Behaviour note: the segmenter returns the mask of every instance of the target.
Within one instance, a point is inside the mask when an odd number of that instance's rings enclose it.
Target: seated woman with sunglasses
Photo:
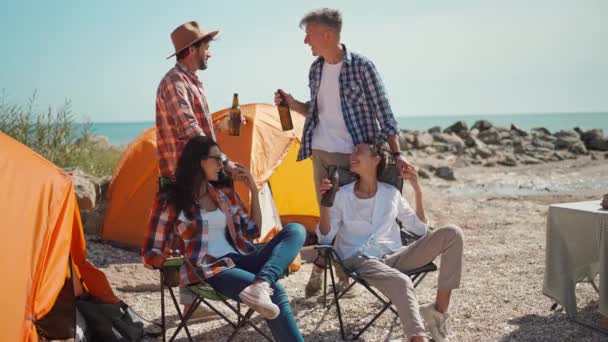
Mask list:
[[[320,243],[330,243],[335,236],[335,250],[347,266],[388,297],[396,306],[408,341],[427,341],[423,318],[434,340],[438,342],[447,341],[447,311],[452,289],[459,288],[462,266],[463,236],[460,227],[450,225],[428,233],[427,228],[428,221],[425,215],[422,199],[422,192],[414,167],[408,167],[401,176],[413,187],[416,200],[416,210],[412,209],[406,200],[394,186],[377,181],[385,162],[385,154],[379,147],[367,144],[355,145],[350,158],[350,169],[359,179],[339,189],[332,207],[322,207],[318,233]],[[403,273],[431,263],[440,254],[441,258],[436,302],[419,308],[411,279]],[[400,220],[407,230],[422,238],[406,246],[402,246],[399,228],[395,219]],[[323,195],[332,185],[326,178],[320,188]]]
[[[235,165],[232,175],[233,179],[244,183],[251,192],[251,216],[247,215],[239,198],[236,204],[223,193],[213,188],[210,182],[217,181],[223,166],[224,158],[217,144],[208,136],[199,136],[191,139],[184,148],[177,165],[175,184],[169,195],[169,207],[157,217],[152,219],[149,236],[154,237],[154,231],[163,231],[171,216],[176,217],[175,230],[183,242],[184,256],[188,262],[181,275],[182,282],[187,285],[204,281],[223,294],[234,300],[239,300],[257,312],[266,319],[274,337],[280,341],[304,341],[295,320],[285,290],[277,281],[284,273],[300,251],[305,239],[305,228],[297,223],[288,224],[270,241],[257,251],[249,240],[259,237],[262,220],[257,188],[250,172],[240,164]],[[162,249],[162,242],[152,243]]]

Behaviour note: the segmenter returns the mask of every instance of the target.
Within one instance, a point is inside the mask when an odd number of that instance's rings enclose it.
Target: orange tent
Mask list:
[[[107,303],[117,303],[118,299],[114,295],[104,274],[87,261],[85,243],[80,216],[72,183],[71,177],[59,168],[19,142],[0,132],[0,183],[3,187],[0,193],[0,218],[2,216],[3,246],[0,252],[0,268],[7,276],[0,284],[0,302],[3,306],[0,322],[0,341],[37,341],[38,337],[34,322],[42,319],[52,308],[66,280],[70,282],[69,261],[71,257],[73,268],[87,290]]]
[[[293,112],[294,131],[282,132],[276,107],[268,104],[249,104],[240,106],[248,124],[241,128],[241,136],[235,137],[217,131],[218,143],[223,151],[233,160],[249,167],[262,193],[268,184],[272,193],[272,199],[283,224],[291,222],[302,222],[311,232],[314,228],[319,216],[312,176],[312,164],[310,160],[295,162],[304,121],[303,117],[297,113]],[[121,158],[115,171],[107,193],[107,207],[101,235],[103,239],[137,247],[142,244],[157,185],[158,176],[155,135],[155,128],[149,128],[130,144]],[[250,196],[247,190],[237,182],[236,189],[246,204]],[[228,115],[229,108],[212,114],[213,121],[217,123]]]

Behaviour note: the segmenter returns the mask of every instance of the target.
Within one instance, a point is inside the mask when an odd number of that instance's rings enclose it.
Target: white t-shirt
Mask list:
[[[427,233],[428,218],[425,223],[419,219],[416,213],[399,191],[389,184],[378,182],[378,188],[374,197],[364,200],[357,198],[354,192],[355,181],[341,188],[336,194],[335,200],[330,212],[330,230],[327,235],[323,235],[317,226],[317,234],[320,244],[330,244],[335,236],[335,249],[342,259],[347,259],[359,253],[371,258],[380,258],[395,251],[402,246],[399,227],[396,222],[396,218],[400,220],[407,230],[418,236],[423,236]]]
[[[226,228],[226,217],[222,210],[218,208],[216,210],[208,212],[201,209],[201,213],[202,219],[207,221],[209,231],[208,248],[207,254],[213,257],[218,258],[230,253],[238,253],[229,243],[226,236],[227,233]]]
[[[335,153],[342,153],[351,154],[353,147],[352,138],[345,125],[341,104],[339,79],[343,61],[336,64],[331,64],[324,62],[323,64],[322,75],[317,97],[317,101],[319,121],[313,131],[312,145],[312,149]]]

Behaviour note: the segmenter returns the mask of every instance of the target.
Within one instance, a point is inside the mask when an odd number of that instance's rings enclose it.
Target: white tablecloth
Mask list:
[[[552,298],[564,307],[569,316],[575,316],[577,312],[575,289],[577,282],[594,279],[599,272],[600,278],[599,288],[600,292],[599,312],[608,317],[608,210],[601,209],[600,200],[550,205],[548,213],[546,239],[546,254],[543,293]]]

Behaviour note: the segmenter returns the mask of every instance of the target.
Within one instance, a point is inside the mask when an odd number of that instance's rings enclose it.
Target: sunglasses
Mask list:
[[[222,164],[223,164],[228,161],[227,157],[223,154],[221,154],[217,156],[208,156],[201,158],[204,160],[214,159],[217,163]]]

